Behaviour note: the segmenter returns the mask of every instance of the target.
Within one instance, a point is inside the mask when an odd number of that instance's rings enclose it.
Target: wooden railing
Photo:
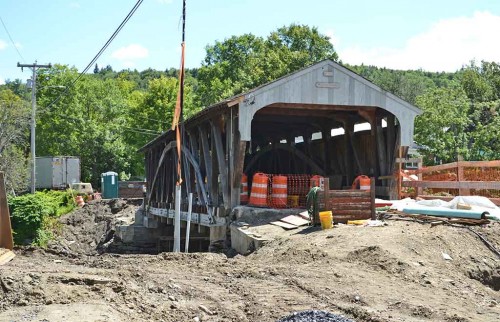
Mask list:
[[[419,180],[415,181],[401,181],[401,187],[416,189],[413,194],[423,197],[427,197],[423,190],[447,190],[453,195],[478,195],[487,197],[497,204],[500,204],[500,160],[494,161],[461,161],[418,169],[409,173],[419,175]]]

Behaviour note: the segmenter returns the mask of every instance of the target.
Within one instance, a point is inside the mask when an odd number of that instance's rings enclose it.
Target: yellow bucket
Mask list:
[[[319,216],[322,228],[323,229],[331,229],[332,227],[332,211],[322,211],[324,212],[319,212]]]
[[[288,202],[289,206],[293,208],[297,208],[299,205],[299,196],[297,195],[289,195],[288,198]]]

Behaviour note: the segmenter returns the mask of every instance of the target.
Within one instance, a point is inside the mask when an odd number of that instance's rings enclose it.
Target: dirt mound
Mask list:
[[[386,271],[390,273],[403,273],[409,266],[408,264],[392,256],[388,251],[384,250],[379,246],[367,246],[369,247],[364,247],[351,252],[345,257],[348,262],[362,263],[367,265],[375,269],[378,269]]]
[[[133,222],[135,213],[139,205],[137,201],[128,201],[121,199],[115,199],[111,200],[97,200],[89,202],[82,207],[60,218],[62,228],[56,239],[48,244],[48,249],[53,252],[70,255],[81,254],[90,254],[102,253],[113,239],[116,225],[123,224],[127,224]]]

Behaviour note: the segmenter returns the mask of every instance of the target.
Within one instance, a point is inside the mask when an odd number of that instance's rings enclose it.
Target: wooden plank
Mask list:
[[[211,151],[216,154],[219,172],[221,185],[222,187],[223,203],[226,210],[230,209],[230,202],[228,182],[228,168],[226,162],[225,156],[225,152],[223,146],[221,133],[221,129],[212,122],[210,122],[212,130],[212,133],[215,145],[215,151]]]
[[[428,173],[433,172],[446,170],[453,169],[457,168],[457,162],[453,162],[451,163],[433,166],[431,166],[416,170],[415,173]]]
[[[460,165],[464,167],[500,167],[500,160],[495,160],[491,161],[460,161]]]
[[[307,220],[301,217],[302,216],[291,215],[280,219],[280,221],[297,226],[303,226],[309,224],[309,220]]]
[[[1,266],[7,263],[12,260],[15,256],[15,253],[8,249],[4,248],[0,248],[0,266]]]
[[[333,210],[364,210],[371,209],[371,202],[365,202],[357,204],[353,203],[339,204],[334,201],[331,203],[329,208]]]
[[[287,230],[294,229],[298,228],[298,226],[291,224],[280,221],[274,221],[269,223],[272,225],[273,225],[281,227]]]
[[[13,248],[13,240],[10,217],[5,186],[4,172],[0,172],[0,247],[10,250],[14,249]]]
[[[328,197],[331,198],[359,198],[357,197],[364,198],[370,198],[370,192],[365,190],[329,190],[328,193]]]
[[[403,187],[416,187],[431,188],[454,189],[475,189],[496,190],[500,190],[500,182],[496,181],[460,181],[462,182],[454,181],[405,181],[401,183]]]
[[[343,215],[363,216],[367,219],[371,218],[371,211],[370,209],[360,210],[344,210],[340,209],[338,210],[332,211],[332,212],[334,216]]]
[[[198,213],[192,213],[192,222],[196,222],[200,225],[209,227],[224,226],[227,224],[226,218],[213,216],[214,221],[210,221],[210,214]],[[174,209],[166,209],[154,207],[149,207],[149,213],[155,216],[162,217],[169,219],[173,219],[175,211]],[[187,221],[188,215],[188,211],[181,211],[181,221]]]
[[[396,158],[396,163],[418,163],[422,161],[422,159],[420,158]]]

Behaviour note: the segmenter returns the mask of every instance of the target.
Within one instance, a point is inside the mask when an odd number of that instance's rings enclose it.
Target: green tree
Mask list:
[[[466,95],[462,89],[458,88],[448,89],[440,88],[431,90],[425,94],[418,97],[416,101],[418,106],[423,110],[423,114],[417,117],[415,123],[415,142],[420,145],[426,147],[422,152],[424,155],[426,164],[434,164],[436,161],[449,162],[456,160],[458,153],[467,159],[470,155],[468,146],[470,135],[467,131],[470,122],[468,115],[469,103]]]
[[[29,165],[24,151],[28,137],[30,118],[30,108],[28,103],[15,94],[9,89],[0,89],[0,170],[5,172],[6,185],[8,192],[25,190],[28,184],[28,173]]]
[[[78,75],[77,70],[58,65],[53,68],[43,72],[41,87],[45,86],[45,90],[39,92],[38,101],[40,112],[37,121],[37,155],[72,155],[81,157],[81,164],[82,180],[98,186],[100,173],[112,170],[118,172],[130,172],[130,155],[133,149],[127,146],[124,139],[124,127],[127,123],[127,115],[129,111],[127,96],[131,86],[125,81],[118,79],[100,79],[92,75],[84,75],[74,86],[70,86]],[[61,93],[53,90],[52,84],[63,85],[67,86],[67,93],[56,101]]]
[[[156,136],[171,129],[172,120],[178,92],[178,79],[171,77],[160,76],[159,78],[153,78],[149,80],[148,85],[145,91],[135,90],[129,97],[129,102],[130,110],[128,114],[127,131],[125,138],[127,144],[137,150]],[[184,118],[188,118],[194,114],[199,110],[194,103],[194,97],[192,89],[192,79],[187,78],[184,91]],[[134,152],[132,163],[133,173],[137,175],[144,172],[143,156]]]
[[[229,97],[251,89],[324,59],[338,60],[338,56],[327,36],[320,34],[317,29],[302,25],[293,24],[289,26],[280,28],[276,31],[271,33],[266,39],[249,34],[245,34],[241,36],[233,36],[221,42],[217,41],[214,45],[206,46],[206,56],[198,73],[198,94],[199,104],[207,106]]]

